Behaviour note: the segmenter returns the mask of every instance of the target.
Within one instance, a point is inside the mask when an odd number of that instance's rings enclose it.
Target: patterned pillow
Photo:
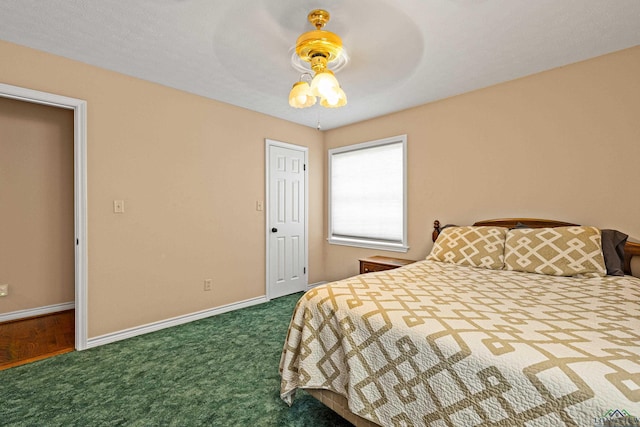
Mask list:
[[[560,276],[604,276],[606,272],[602,250],[600,230],[594,227],[580,226],[571,226],[567,227],[518,229],[509,230],[506,236],[505,251],[505,269],[510,270]]]
[[[462,227],[450,227],[443,230],[439,235],[427,260],[433,260],[475,267],[481,267],[491,269],[502,269],[504,265],[504,247],[507,228],[501,227],[479,226],[464,226]]]

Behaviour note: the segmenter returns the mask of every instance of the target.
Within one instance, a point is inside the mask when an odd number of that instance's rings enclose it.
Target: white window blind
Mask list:
[[[330,190],[330,231],[329,242],[334,243],[406,251],[406,179],[405,164],[406,136],[402,136],[329,150]]]

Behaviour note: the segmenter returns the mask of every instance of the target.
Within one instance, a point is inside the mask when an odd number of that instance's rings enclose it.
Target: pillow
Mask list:
[[[600,230],[594,227],[582,226],[568,226],[568,227],[516,229],[512,229],[507,232],[505,246],[505,269],[509,270],[560,276],[604,276],[606,272],[602,251]]]
[[[504,265],[504,244],[507,228],[487,226],[464,226],[462,227],[448,227],[440,233],[427,259],[455,264],[492,269],[502,269]]]
[[[601,229],[602,248],[607,275],[618,276],[624,276],[624,247],[628,237],[629,236],[617,230]]]

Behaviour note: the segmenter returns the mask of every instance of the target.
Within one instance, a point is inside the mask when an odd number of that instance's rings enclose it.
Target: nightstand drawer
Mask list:
[[[414,260],[403,259],[399,258],[395,258],[380,256],[374,256],[365,258],[359,260],[360,264],[360,274],[378,271],[382,271],[389,270],[404,266],[415,262]]]

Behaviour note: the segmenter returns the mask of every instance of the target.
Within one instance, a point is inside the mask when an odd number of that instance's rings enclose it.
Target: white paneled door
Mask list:
[[[306,198],[306,148],[267,140],[268,169],[267,200],[267,246],[268,299],[306,290],[307,284]]]

